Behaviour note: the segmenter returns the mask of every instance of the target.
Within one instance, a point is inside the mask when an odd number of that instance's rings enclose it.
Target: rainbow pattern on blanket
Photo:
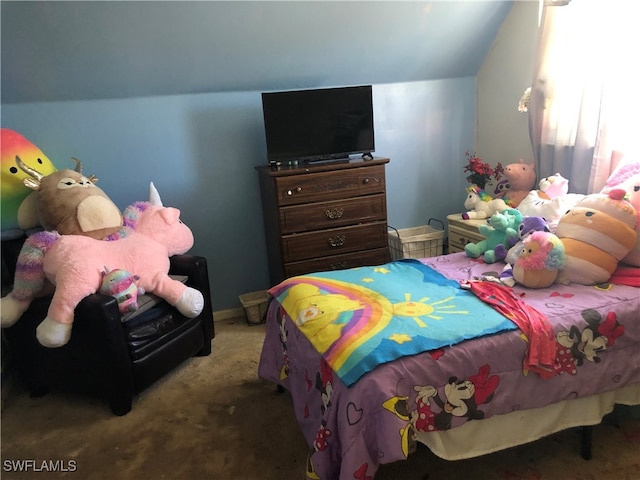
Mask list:
[[[453,345],[462,341],[506,330],[516,329],[516,325],[470,292],[417,260],[405,259],[378,266],[317,273],[287,279],[269,291],[342,381],[349,386],[378,365],[398,358]]]

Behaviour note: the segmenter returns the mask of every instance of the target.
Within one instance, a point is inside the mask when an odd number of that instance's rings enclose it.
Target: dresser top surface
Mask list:
[[[463,219],[461,213],[457,213],[455,214],[451,214],[447,216],[447,221],[451,224],[462,226],[470,226],[478,227],[481,225],[487,225],[487,219],[466,219],[468,220]]]
[[[268,175],[274,177],[281,176],[300,175],[319,172],[332,171],[365,167],[389,163],[390,159],[385,157],[375,157],[369,160],[358,158],[352,158],[343,160],[324,163],[306,164],[273,167],[269,165],[263,165],[255,167],[262,175]]]

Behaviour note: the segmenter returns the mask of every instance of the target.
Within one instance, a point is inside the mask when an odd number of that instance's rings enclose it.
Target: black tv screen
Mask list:
[[[268,160],[270,164],[297,161],[305,162],[345,158],[352,154],[369,154],[375,150],[374,136],[372,93],[372,86],[353,86],[345,87],[286,91],[262,93],[262,101]]]

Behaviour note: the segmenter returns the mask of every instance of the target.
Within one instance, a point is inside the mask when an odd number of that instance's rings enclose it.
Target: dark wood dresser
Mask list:
[[[389,159],[376,157],[370,160],[354,159],[326,164],[280,167],[262,166],[256,167],[259,173],[271,284],[276,284],[288,277],[319,271],[333,270],[386,263],[390,260],[388,245],[385,172]]]

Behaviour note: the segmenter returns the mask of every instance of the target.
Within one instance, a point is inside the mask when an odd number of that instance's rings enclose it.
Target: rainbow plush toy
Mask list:
[[[1,171],[0,175],[1,185],[1,234],[3,240],[18,238],[27,231],[39,226],[36,205],[35,194],[23,184],[23,179],[28,178],[27,174],[16,166],[16,156],[20,157],[24,163],[46,175],[58,170],[46,155],[36,146],[19,133],[3,127],[0,131],[0,153]]]
[[[122,269],[109,270],[106,266],[102,274],[102,281],[99,289],[99,293],[112,296],[117,300],[120,313],[124,315],[139,309],[138,300],[138,295],[144,295],[144,290],[136,284],[140,279],[139,275],[134,275],[127,271]]]
[[[544,231],[535,231],[523,240],[522,248],[513,266],[513,276],[516,282],[528,288],[545,288],[553,284],[556,280],[560,271],[565,265],[565,257],[564,246],[560,240],[555,234]]]
[[[624,199],[626,192],[621,189],[613,189],[606,194],[589,194],[574,207],[561,217],[555,232],[564,245],[566,257],[566,267],[560,272],[559,279],[562,283],[574,282],[585,285],[592,285],[607,282],[617,267],[619,262],[629,253],[636,243],[637,235],[635,228],[637,220],[637,213],[634,207]]]

